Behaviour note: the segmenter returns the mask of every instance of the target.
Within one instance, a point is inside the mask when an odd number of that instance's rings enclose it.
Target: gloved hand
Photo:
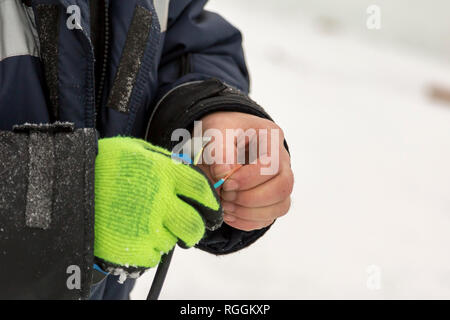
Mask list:
[[[99,140],[99,148],[95,169],[95,243],[94,254],[102,263],[102,267],[108,271],[120,268],[124,270],[140,270],[156,266],[160,262],[161,256],[171,250],[179,240],[187,247],[192,247],[202,239],[206,229],[215,231],[222,223],[222,210],[218,196],[206,176],[196,167],[174,162],[169,151],[135,138],[116,137]]]

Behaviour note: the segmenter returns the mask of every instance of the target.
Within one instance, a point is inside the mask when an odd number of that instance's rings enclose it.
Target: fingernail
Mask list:
[[[227,164],[223,164],[225,165],[216,165],[214,168],[213,173],[215,178],[218,179],[222,178],[223,177],[232,170],[231,165]]]
[[[237,181],[232,179],[228,179],[224,184],[223,186],[223,190],[226,191],[237,191],[239,189],[239,185]]]
[[[236,221],[236,218],[233,216],[228,214],[224,214],[223,219],[228,222],[232,222]]]
[[[223,200],[228,201],[232,201],[236,200],[237,196],[237,192],[233,191],[228,191],[230,192],[224,191],[222,191],[221,194]]]
[[[235,210],[235,205],[233,203],[229,202],[223,202],[222,205],[224,211],[229,213],[233,213]]]

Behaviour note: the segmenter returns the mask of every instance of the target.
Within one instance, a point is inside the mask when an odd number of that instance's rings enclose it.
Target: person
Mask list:
[[[290,159],[283,133],[263,108],[249,98],[249,77],[243,53],[241,32],[220,16],[204,9],[207,0],[56,0],[1,0],[0,5],[0,177],[0,297],[40,299],[128,299],[136,279],[147,269],[157,266],[163,254],[171,250],[177,243],[184,247],[195,247],[216,255],[228,254],[245,248],[262,236],[278,218],[288,212],[293,183]],[[212,184],[232,171],[239,164],[218,162],[195,166],[172,161],[173,132],[180,128],[193,132],[195,121],[202,121],[202,131],[213,129],[224,134],[229,129],[278,130],[277,138],[268,137],[271,152],[280,158],[277,170],[268,174],[261,174],[264,165],[258,161],[240,168],[216,192]],[[224,145],[224,154],[231,151]]]

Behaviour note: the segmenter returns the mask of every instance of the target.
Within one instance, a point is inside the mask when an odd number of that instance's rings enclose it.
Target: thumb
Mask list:
[[[211,177],[212,176],[215,182],[226,176],[231,172],[232,172],[235,167],[239,165],[236,164],[214,164],[210,166]]]
[[[241,166],[245,163],[246,159],[246,154],[245,145],[241,146],[238,146],[234,143],[218,143],[215,147],[216,154],[213,158],[209,167],[210,175],[213,179],[214,183],[225,177],[232,172],[236,168]],[[219,155],[217,155],[217,150],[219,150]]]

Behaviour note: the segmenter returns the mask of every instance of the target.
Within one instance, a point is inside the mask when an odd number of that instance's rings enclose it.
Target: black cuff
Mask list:
[[[146,139],[152,143],[170,150],[179,142],[170,140],[173,131],[180,128],[192,130],[194,122],[211,113],[221,111],[232,111],[250,114],[273,121],[266,111],[244,93],[216,79],[212,79],[183,85],[172,90],[158,103],[149,122],[146,135]],[[207,231],[205,238],[196,246],[202,250],[214,254],[226,254],[234,252],[249,246],[263,235],[271,227],[249,232],[241,231],[224,224],[221,228],[213,232]]]
[[[217,255],[223,255],[232,253],[248,247],[265,234],[273,224],[262,229],[248,232],[236,229],[224,223],[221,228],[213,232],[207,231],[204,238],[196,246],[197,248],[209,253]]]
[[[83,299],[89,296],[92,279],[94,232],[94,164],[97,151],[96,132],[92,129],[84,129],[74,130],[74,125],[57,123],[49,125],[26,125],[15,127],[15,132],[0,132],[0,299]]]
[[[171,135],[177,129],[181,128],[191,130],[194,122],[211,113],[221,111],[230,111],[246,113],[261,117],[273,121],[266,111],[244,93],[235,88],[231,87],[216,79],[211,79],[180,86],[174,89],[164,97],[157,105],[149,122],[146,135],[147,140],[156,145],[158,145],[170,150],[179,142],[177,141],[171,141]]]

